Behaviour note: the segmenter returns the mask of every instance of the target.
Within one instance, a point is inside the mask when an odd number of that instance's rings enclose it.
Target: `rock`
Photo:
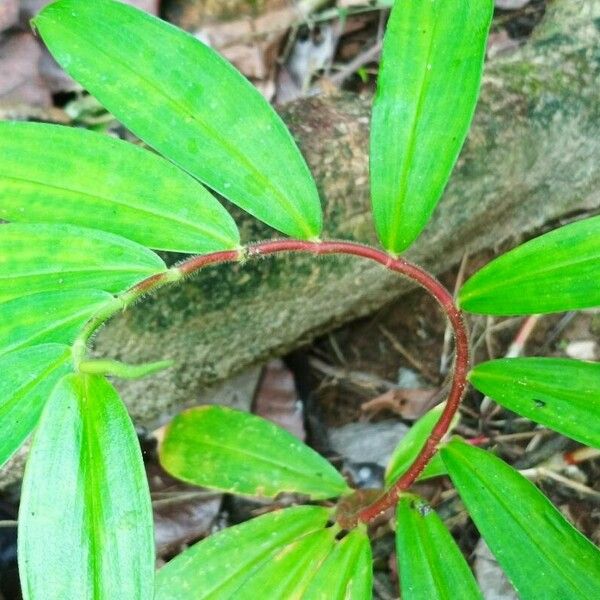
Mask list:
[[[520,9],[527,5],[531,0],[495,0],[495,6],[500,9],[507,10],[515,10]]]
[[[475,548],[475,554],[474,569],[477,581],[482,591],[485,600],[519,600],[515,591],[485,542],[481,537]]]
[[[19,11],[19,0],[0,0],[0,33],[15,25],[18,21]]]

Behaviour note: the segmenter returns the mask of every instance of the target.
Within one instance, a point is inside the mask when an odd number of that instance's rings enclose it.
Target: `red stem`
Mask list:
[[[401,493],[409,488],[422,472],[435,453],[440,442],[449,429],[463,397],[469,368],[469,342],[467,330],[462,314],[456,305],[452,294],[434,277],[419,267],[401,258],[395,258],[377,249],[356,243],[339,241],[313,242],[288,239],[256,243],[247,247],[247,256],[263,256],[287,252],[301,252],[319,255],[341,254],[362,257],[373,261],[416,282],[430,293],[443,309],[453,329],[456,348],[453,378],[445,408],[421,451],[407,470],[381,497],[345,521],[344,526],[351,527],[360,522],[367,523],[371,522],[396,504]],[[243,253],[235,250],[214,253],[189,259],[178,266],[179,271],[186,275],[191,274],[210,264],[235,261],[243,257]],[[147,291],[157,282],[149,283],[143,282],[136,289]]]

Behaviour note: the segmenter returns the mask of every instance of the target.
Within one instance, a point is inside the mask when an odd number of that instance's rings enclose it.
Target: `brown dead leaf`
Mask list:
[[[409,420],[415,420],[419,418],[423,415],[435,405],[439,391],[436,387],[428,389],[392,389],[366,402],[361,405],[361,411],[371,417],[380,412],[385,410],[390,411],[404,419]]]

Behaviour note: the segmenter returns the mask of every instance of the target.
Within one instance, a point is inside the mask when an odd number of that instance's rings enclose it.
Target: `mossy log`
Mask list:
[[[546,224],[600,208],[600,5],[597,0],[555,0],[528,43],[509,56],[496,58],[487,66],[482,95],[472,131],[444,197],[429,227],[406,256],[436,273],[450,269],[465,253],[517,242]],[[112,321],[96,336],[96,353],[135,363],[168,357],[175,360],[176,367],[145,381],[117,383],[137,422],[149,425],[195,400],[201,389],[267,357],[283,354],[327,330],[379,308],[408,289],[404,281],[374,265],[357,259],[286,256],[238,265],[211,268],[177,288],[164,289]],[[368,181],[368,136],[371,98],[344,95],[306,99],[284,108],[281,114],[292,129],[316,177],[324,203],[327,238],[343,238],[376,243],[370,216]],[[267,228],[236,212],[245,241],[275,236]]]

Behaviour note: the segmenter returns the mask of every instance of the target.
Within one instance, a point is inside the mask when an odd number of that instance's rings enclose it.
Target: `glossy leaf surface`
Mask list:
[[[157,573],[156,600],[203,600],[234,597],[238,589],[259,569],[273,560],[274,555],[301,537],[324,529],[331,513],[322,507],[301,506],[273,512],[221,531],[194,545],[168,563]]]
[[[62,0],[45,8],[34,20],[34,24],[56,60],[112,113],[139,137],[166,157],[230,200],[271,226],[294,237],[316,238],[321,230],[321,207],[314,181],[287,128],[259,92],[237,71],[214,51],[192,36],[132,7],[107,0]]]
[[[418,455],[439,419],[446,404],[441,404],[427,412],[424,416],[417,420],[396,447],[386,469],[385,478],[386,486],[390,486],[403,475]],[[422,480],[445,474],[445,469],[437,453],[418,478]],[[458,423],[458,415],[453,422],[452,428]]]
[[[283,492],[294,492],[308,495],[314,499],[324,499],[339,496],[350,491],[343,477],[330,463],[291,434],[270,422],[250,414],[218,406],[206,406],[188,410],[175,417],[167,428],[160,449],[160,460],[163,467],[172,475],[189,483],[239,494],[268,497],[274,497]]]
[[[80,129],[35,123],[19,123],[7,122],[0,125],[0,218],[14,222],[55,222],[89,227],[115,233],[154,249],[194,253],[202,253],[233,248],[239,244],[239,236],[235,224],[229,214],[205,188],[171,163],[151,152],[114,138]]]
[[[424,228],[441,196],[468,132],[478,97],[488,32],[493,12],[493,0],[402,0],[394,4],[385,35],[382,60],[373,112],[371,135],[371,182],[373,209],[377,231],[382,245],[391,253],[400,253],[410,246]]]
[[[0,355],[27,346],[48,343],[58,343],[71,344],[81,328],[90,317],[100,310],[117,304],[118,300],[108,293],[96,290],[73,290],[75,291],[42,293],[22,297],[0,304]]]
[[[355,529],[337,543],[327,558],[323,561],[305,593],[301,596],[302,600],[368,600],[372,598],[373,576],[373,562],[370,542],[366,532],[360,529]]]
[[[589,446],[600,448],[600,427],[592,424],[600,424],[600,364],[574,360],[550,358],[516,358],[490,361],[476,366],[469,375],[469,379],[476,388],[508,409],[544,425]]]
[[[558,312],[600,306],[600,215],[567,225],[532,240],[495,259],[469,279],[459,292],[460,307],[472,313],[495,315],[520,315]]]
[[[69,375],[58,384],[47,404],[34,439],[24,481],[19,518],[19,564],[24,597],[28,599],[62,600],[69,598],[150,600],[153,596],[154,562],[154,546],[151,505],[140,448],[134,428],[116,391],[102,377]]]
[[[396,543],[398,566],[403,598],[414,600],[453,600],[457,598],[468,600],[483,599],[473,575],[458,546],[435,511],[419,498],[412,496],[401,498],[397,508]]]
[[[543,598],[550,600],[562,600],[566,598],[593,600],[600,597],[600,551],[568,522],[559,511],[534,485],[500,459],[485,451],[455,439],[440,451],[453,481],[472,518],[493,553],[523,600]]]
[[[12,352],[0,357],[0,432],[0,467],[19,448],[36,426],[44,406],[53,388],[60,379],[72,370],[70,347],[58,344],[46,344]]]
[[[26,224],[0,224],[0,302],[39,292],[81,289],[96,289],[117,293],[152,275],[167,270],[164,262],[153,252],[135,243],[115,235],[96,230],[66,225]]]

